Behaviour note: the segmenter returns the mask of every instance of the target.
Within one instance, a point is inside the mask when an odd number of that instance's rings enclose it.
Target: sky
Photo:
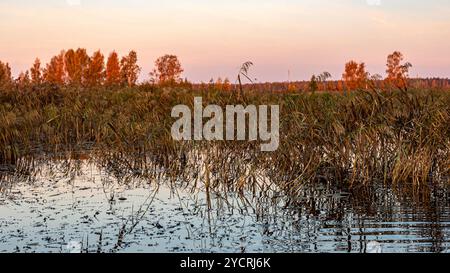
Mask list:
[[[178,55],[185,71],[183,76],[194,82],[208,82],[211,78],[226,77],[234,80],[242,63],[249,61],[255,63],[249,74],[259,82],[309,79],[311,75],[327,71],[331,73],[334,79],[341,79],[345,62],[351,60],[365,62],[370,73],[384,75],[386,56],[396,50],[401,51],[412,65],[411,76],[431,77],[450,77],[450,1],[444,0],[211,0],[0,0],[0,60],[9,63],[15,75],[28,69],[37,56],[45,63],[62,49],[84,47],[90,53],[99,49],[107,56],[113,49],[122,55],[133,49],[137,51],[140,65],[142,69],[140,80],[147,79],[157,57],[166,54]]]

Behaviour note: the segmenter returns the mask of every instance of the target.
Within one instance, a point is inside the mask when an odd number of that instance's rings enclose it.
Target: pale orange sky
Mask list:
[[[141,79],[146,80],[156,57],[168,53],[178,55],[185,70],[184,76],[193,81],[208,81],[219,76],[228,77],[233,81],[241,63],[249,60],[255,62],[250,75],[261,81],[286,81],[289,69],[293,80],[309,79],[313,74],[329,71],[335,79],[340,79],[345,62],[352,59],[366,62],[369,72],[384,75],[386,56],[395,50],[400,50],[413,65],[411,76],[429,76],[450,77],[450,0],[297,0],[166,0],[158,1],[130,0],[126,1],[112,0],[0,0],[0,60],[10,63],[15,75],[29,68],[36,56],[45,62],[62,49],[85,47],[91,53],[99,48],[106,55],[114,49],[123,55],[131,49],[138,51],[139,63],[143,67]]]

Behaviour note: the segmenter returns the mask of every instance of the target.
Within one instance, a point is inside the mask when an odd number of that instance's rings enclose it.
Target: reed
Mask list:
[[[151,85],[143,85],[130,88],[110,88],[103,87],[86,89],[43,85],[35,87],[31,90],[0,90],[0,172],[2,176],[11,171],[26,170],[34,158],[44,155],[48,158],[63,158],[69,153],[78,157],[85,155],[106,164],[113,158],[117,168],[124,168],[136,175],[152,175],[159,167],[174,178],[198,179],[199,175],[208,169],[208,189],[225,185],[239,190],[261,177],[268,177],[280,187],[292,193],[298,191],[304,183],[323,181],[352,188],[377,183],[392,185],[407,184],[416,187],[427,187],[438,184],[449,185],[450,163],[450,92],[426,90],[392,91],[377,90],[352,92],[347,94],[327,93],[277,93],[241,90],[238,96],[233,93],[213,89],[207,90],[185,87],[158,87]],[[257,142],[219,142],[195,141],[176,142],[171,138],[170,129],[174,121],[170,116],[172,107],[181,104],[193,106],[194,96],[202,96],[204,104],[216,104],[222,106],[240,104],[268,105],[275,104],[280,105],[280,146],[277,151],[270,153],[261,152]]]

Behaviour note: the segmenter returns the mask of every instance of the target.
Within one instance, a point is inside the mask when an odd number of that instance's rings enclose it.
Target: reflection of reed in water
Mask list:
[[[244,215],[253,219],[261,225],[261,234],[269,241],[288,251],[298,250],[295,245],[305,245],[305,241],[320,249],[317,237],[321,230],[328,229],[339,242],[337,248],[341,251],[364,251],[366,244],[377,236],[366,230],[375,229],[392,228],[403,223],[426,221],[427,227],[418,231],[421,237],[431,238],[432,246],[423,246],[423,251],[442,251],[446,232],[442,230],[441,221],[450,221],[450,216],[445,210],[449,205],[449,191],[445,184],[421,189],[407,184],[399,184],[394,187],[385,187],[382,182],[357,187],[337,183],[320,176],[312,183],[305,181],[296,184],[294,189],[288,181],[293,177],[256,166],[244,155],[238,156],[218,150],[210,150],[209,153],[201,152],[185,153],[183,160],[172,162],[111,151],[95,151],[69,154],[66,158],[60,157],[52,161],[47,158],[29,158],[27,172],[21,172],[16,176],[9,176],[9,180],[15,183],[21,178],[31,181],[34,175],[64,175],[72,180],[81,174],[83,165],[92,164],[101,170],[104,177],[102,181],[105,192],[105,198],[108,202],[120,197],[113,190],[115,184],[137,186],[142,183],[154,186],[147,199],[128,216],[122,219],[122,224],[117,227],[117,241],[112,251],[118,251],[123,247],[123,243],[145,217],[161,184],[167,185],[176,197],[181,191],[190,193],[190,207],[179,198],[180,208],[204,219],[203,227],[194,230],[190,227],[186,227],[192,236],[205,232],[211,237],[219,241],[225,239],[217,236],[221,230],[234,228],[232,221],[228,227],[223,226],[227,215]],[[229,156],[218,163],[221,154]],[[286,238],[294,238],[287,244]],[[8,179],[2,179],[5,184]]]

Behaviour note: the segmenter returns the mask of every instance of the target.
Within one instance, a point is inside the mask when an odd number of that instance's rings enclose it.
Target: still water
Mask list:
[[[368,193],[369,198],[356,198],[352,193],[331,187],[326,183],[303,187],[295,198],[284,195],[282,191],[271,185],[241,192],[207,190],[202,183],[192,183],[181,181],[134,179],[126,182],[92,163],[82,163],[80,169],[69,175],[56,167],[51,170],[43,170],[31,181],[2,182],[0,198],[0,252],[218,252],[433,252],[448,252],[450,248],[450,207],[447,190],[437,190],[430,193],[426,201],[404,198],[391,189],[380,187]]]

